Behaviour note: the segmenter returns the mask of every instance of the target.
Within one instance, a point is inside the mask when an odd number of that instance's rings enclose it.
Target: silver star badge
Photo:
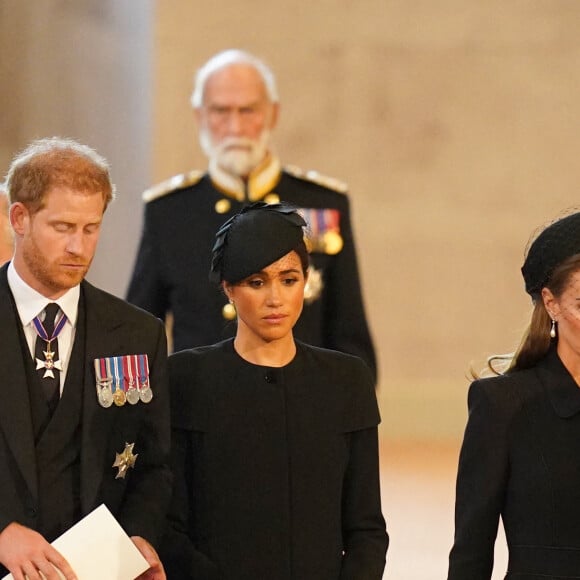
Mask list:
[[[116,458],[113,467],[118,467],[118,472],[115,479],[122,478],[124,479],[126,475],[129,468],[134,468],[135,464],[138,454],[133,454],[134,443],[125,443],[125,447],[122,453],[116,453]]]
[[[50,346],[47,351],[42,351],[45,357],[44,361],[36,357],[36,371],[42,368],[46,369],[44,375],[43,373],[43,378],[55,378],[54,374],[53,369],[60,371],[62,371],[62,364],[60,360],[53,360],[54,355],[55,353],[50,351]]]

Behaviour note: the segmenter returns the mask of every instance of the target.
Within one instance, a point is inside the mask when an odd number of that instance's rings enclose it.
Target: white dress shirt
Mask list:
[[[50,302],[56,302],[68,319],[58,337],[59,359],[63,368],[60,374],[60,393],[62,393],[74,341],[78,312],[78,305],[80,294],[80,285],[75,286],[55,301],[50,300],[29,286],[19,275],[11,261],[8,267],[7,276],[10,289],[13,295],[32,359],[34,359],[35,345],[37,333],[32,320],[41,313]]]

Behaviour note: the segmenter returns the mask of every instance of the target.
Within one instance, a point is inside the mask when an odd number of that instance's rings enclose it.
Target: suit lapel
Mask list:
[[[98,404],[94,366],[94,359],[114,355],[122,351],[123,345],[118,329],[122,326],[122,322],[111,311],[111,305],[105,293],[98,290],[88,283],[84,281],[81,287],[83,292],[85,319],[84,379],[81,466],[81,499],[83,511],[87,512],[95,507],[103,475],[109,472],[114,473],[112,465],[115,458],[105,456],[110,447],[108,443],[113,429],[114,409],[104,409]]]
[[[30,491],[34,498],[38,497],[35,449],[28,388],[26,377],[25,364],[18,335],[20,322],[7,281],[7,266],[0,268],[0,320],[2,324],[0,347],[0,369],[2,369],[2,378],[0,378],[0,427],[13,454],[17,464]]]

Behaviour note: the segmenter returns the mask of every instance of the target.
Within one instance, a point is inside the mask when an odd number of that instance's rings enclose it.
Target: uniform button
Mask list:
[[[227,199],[221,199],[217,201],[215,205],[215,209],[216,213],[220,214],[224,214],[228,212],[230,210],[231,206],[231,202]]]

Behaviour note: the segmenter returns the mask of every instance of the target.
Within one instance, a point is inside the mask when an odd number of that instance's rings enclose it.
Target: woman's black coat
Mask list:
[[[553,348],[536,367],[499,377],[476,381],[471,386],[469,394],[469,417],[460,457],[457,481],[455,542],[451,552],[448,580],[489,580],[492,574],[494,545],[500,515],[503,521],[509,550],[509,570],[506,578],[517,580],[547,580],[565,578],[580,578],[580,390]]]
[[[372,377],[366,366],[356,357],[297,343],[297,353],[293,361],[281,369],[249,364],[235,353],[232,339],[213,346],[184,351],[169,358],[169,372],[173,412],[173,436],[175,480],[173,505],[163,555],[169,579],[229,580],[381,580],[388,540],[380,505],[377,439],[378,412]]]

